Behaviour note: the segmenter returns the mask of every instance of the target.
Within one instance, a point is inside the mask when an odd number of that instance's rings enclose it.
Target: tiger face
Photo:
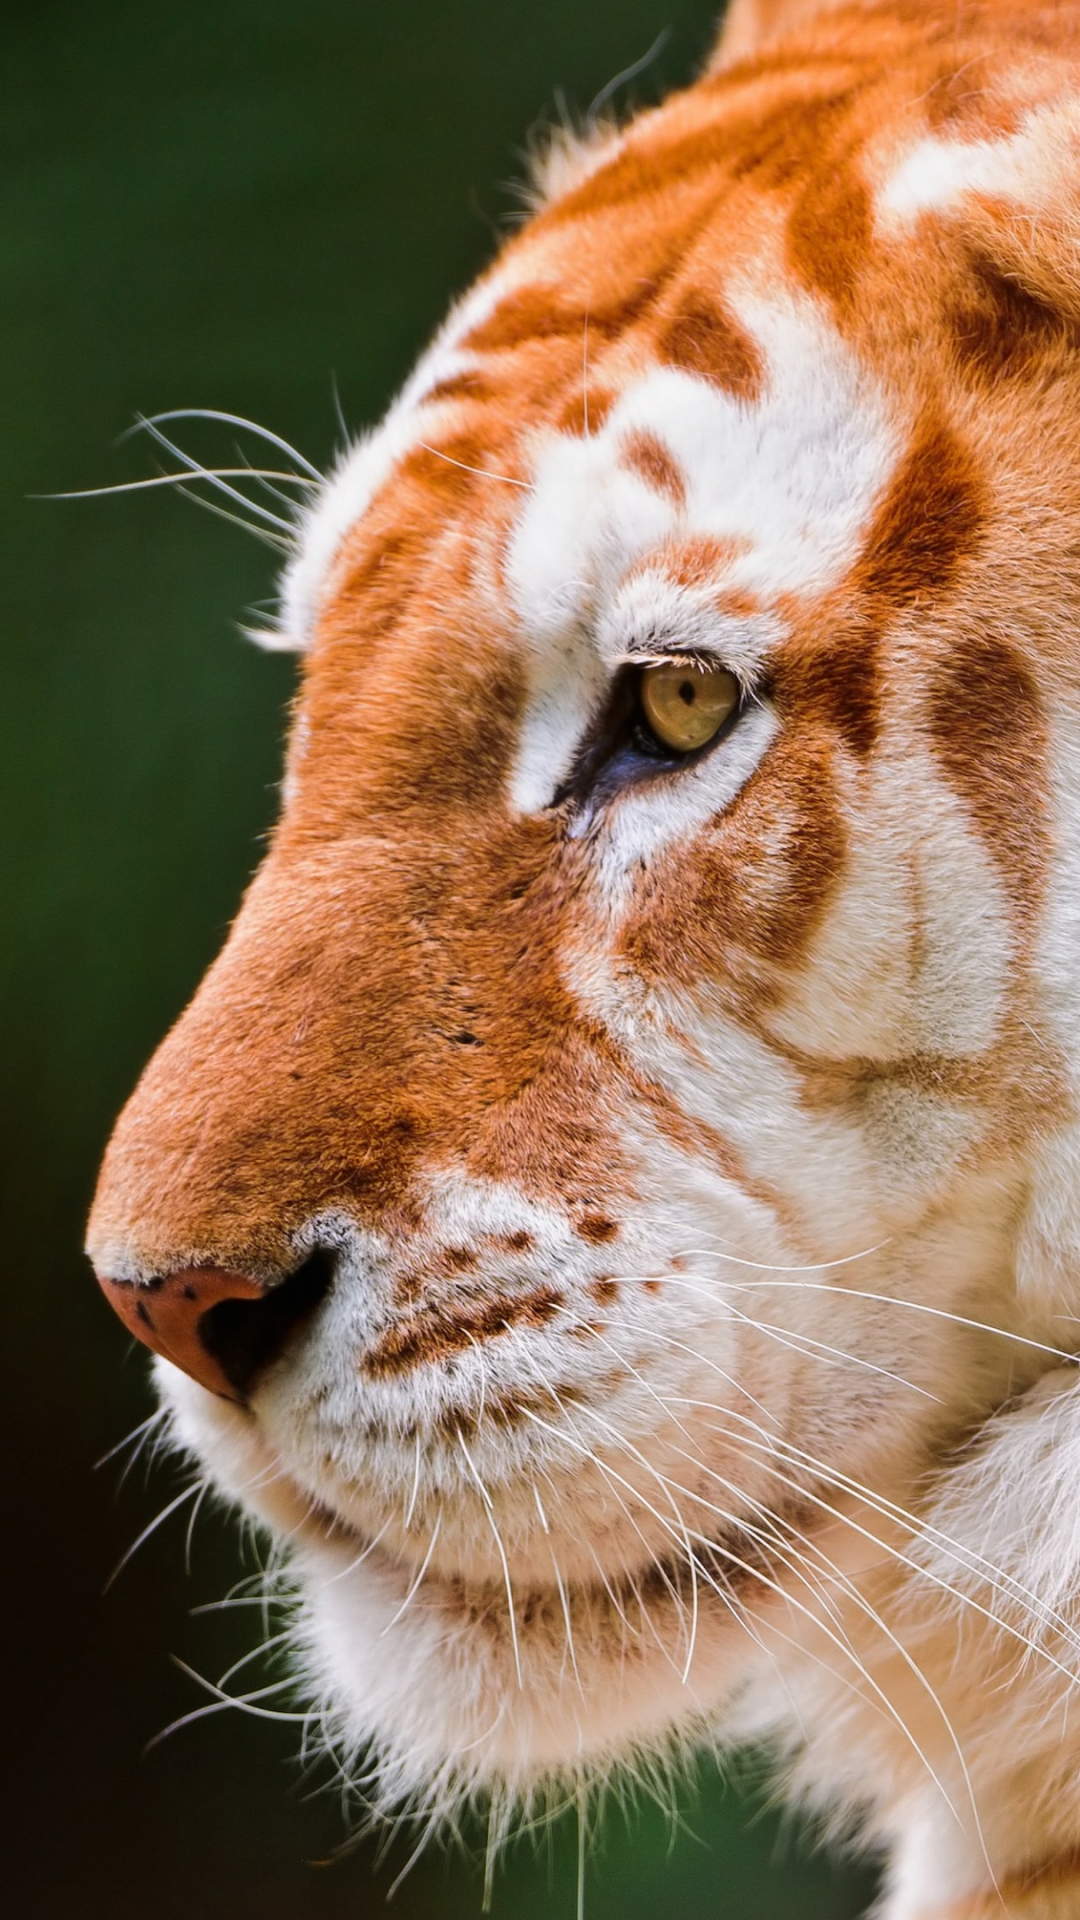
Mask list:
[[[303,1659],[348,1744],[375,1751],[386,1794],[443,1797],[478,1786],[514,1795],[675,1739],[768,1737],[804,1754],[804,1776],[894,1850],[893,1914],[968,1895],[1080,1844],[1076,1755],[1061,1732],[1077,1649],[1057,1498],[1080,1454],[1075,1328],[1080,1028],[1075,951],[1080,849],[1080,296],[1070,252],[1080,131],[1075,8],[980,8],[971,27],[930,3],[841,9],[742,9],[703,80],[658,110],[558,157],[558,185],[456,310],[380,427],[346,455],[302,526],[282,588],[282,637],[305,654],[278,828],[222,954],[144,1075],[110,1142],[91,1219],[89,1250],[112,1304],[149,1347],[178,1442],[291,1552]]]

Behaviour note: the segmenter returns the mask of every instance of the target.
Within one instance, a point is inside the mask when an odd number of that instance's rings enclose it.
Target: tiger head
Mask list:
[[[387,1794],[512,1793],[710,1731],[788,1742],[831,1804],[859,1805],[915,1885],[918,1849],[953,1863],[935,1895],[982,1885],[988,1812],[998,1873],[1080,1842],[1076,1752],[1048,1790],[1075,1658],[1072,1530],[1055,1517],[1080,1455],[1080,1395],[1072,1386],[1080,1231],[1080,299],[1076,8],[936,5],[739,7],[704,78],[657,110],[552,154],[537,210],[457,308],[378,430],[350,448],[304,521],[282,587],[282,637],[305,654],[278,827],[220,958],[145,1073],[106,1152],[89,1249],[112,1304],[151,1348],[177,1439],[292,1555],[304,1663],[347,1741],[375,1752]],[[988,1736],[988,1696],[1016,1729],[1009,1754]],[[1010,1817],[1020,1765],[1038,1786]]]

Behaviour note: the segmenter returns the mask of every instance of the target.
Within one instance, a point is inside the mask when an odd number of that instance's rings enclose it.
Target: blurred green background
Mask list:
[[[110,1570],[176,1489],[167,1469],[120,1484],[120,1464],[92,1465],[149,1411],[145,1368],[96,1295],[78,1249],[98,1156],[119,1103],[218,946],[271,818],[292,663],[247,646],[237,626],[273,590],[272,554],[166,492],[46,503],[31,496],[116,483],[155,470],[149,446],[115,441],[136,413],[196,403],[246,414],[280,431],[319,464],[338,444],[334,386],[350,429],[375,418],[453,294],[489,256],[510,216],[526,133],[564,98],[579,109],[669,28],[663,49],[627,95],[645,103],[693,72],[714,30],[711,0],[194,0],[168,8],[136,0],[6,0],[3,11],[0,209],[3,731],[2,1256],[7,1266],[0,1415],[6,1468],[4,1669],[11,1834],[4,1849],[9,1911],[56,1920],[277,1920],[378,1914],[409,1855],[404,1840],[331,1859],[345,1832],[337,1799],[296,1766],[296,1728],[213,1714],[143,1754],[149,1739],[204,1699],[170,1654],[213,1677],[246,1649],[258,1627],[246,1613],[194,1613],[240,1577],[240,1551],[228,1524],[201,1518],[186,1546],[186,1509],[161,1526],[104,1593]],[[587,1919],[841,1920],[865,1910],[872,1883],[814,1856],[800,1830],[706,1769],[676,1831],[656,1810],[608,1823],[585,1876]],[[493,1890],[495,1916],[575,1915],[577,1838],[572,1818],[510,1857]],[[390,1911],[404,1920],[480,1913],[483,1877],[475,1858],[429,1854],[404,1881]]]

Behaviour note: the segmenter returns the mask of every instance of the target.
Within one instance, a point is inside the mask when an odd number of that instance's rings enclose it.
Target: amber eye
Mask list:
[[[663,664],[643,670],[640,685],[640,700],[645,719],[654,734],[663,745],[678,753],[689,753],[707,745],[739,705],[740,685],[734,674],[719,666],[698,667]]]

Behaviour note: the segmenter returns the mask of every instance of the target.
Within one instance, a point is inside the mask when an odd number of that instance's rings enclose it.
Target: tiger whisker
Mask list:
[[[772,1541],[772,1548],[798,1579],[811,1583],[853,1656],[854,1650],[835,1616],[827,1594],[813,1570],[812,1555],[825,1565],[830,1579],[835,1580],[858,1610],[886,1637],[936,1709],[945,1728],[962,1773],[976,1829],[987,1866],[991,1864],[982,1834],[974,1787],[958,1735],[938,1693],[912,1655],[869,1600],[825,1550],[820,1541],[801,1536],[808,1553],[804,1554],[790,1542],[773,1540],[774,1515],[705,1463],[687,1456],[691,1463],[704,1471],[738,1501],[744,1501],[759,1513],[766,1524],[764,1531],[753,1525],[747,1529],[763,1542]],[[673,1489],[686,1495],[729,1524],[731,1514],[672,1482]],[[808,1497],[802,1487],[785,1475],[780,1477],[782,1484],[802,1498]],[[823,1502],[829,1512],[843,1522],[848,1517]],[[863,1528],[855,1529],[869,1539],[876,1538]]]
[[[166,435],[151,420],[143,419],[143,427],[159,445],[186,468],[193,478],[205,480],[233,502],[242,506],[271,528],[284,535],[292,535],[293,524],[253,500],[249,496],[219,476],[215,469],[208,469],[187,453]]]
[[[404,1530],[407,1534],[410,1529],[418,1498],[422,1460],[420,1434],[418,1429],[415,1438],[415,1449],[414,1470],[411,1492],[403,1524]]]
[[[237,1659],[219,1678],[216,1684],[224,1692],[227,1688],[228,1682],[239,1672],[256,1660],[267,1656],[278,1646],[292,1642],[295,1637],[291,1625],[266,1638],[257,1646]]]
[[[529,490],[532,483],[488,469],[470,465],[449,455],[442,450],[419,440],[416,445],[424,451],[461,470],[483,477],[492,479],[519,488]]]
[[[199,494],[190,485],[178,484],[176,490],[186,499],[197,505],[203,510],[229,523],[240,527],[263,544],[280,553],[288,553],[291,549],[290,542],[284,536],[274,533],[263,527],[254,525],[240,515],[233,513]]]
[[[181,1728],[216,1712],[231,1709],[259,1718],[292,1724],[305,1724],[311,1720],[311,1710],[304,1712],[288,1712],[260,1707],[255,1703],[295,1685],[291,1677],[274,1682],[247,1695],[230,1695],[176,1656],[172,1656],[174,1665],[204,1690],[215,1697],[212,1704],[196,1709],[174,1721],[151,1738],[144,1751],[148,1752]]]
[[[780,1288],[789,1287],[803,1291],[827,1293],[839,1300],[860,1300],[921,1313],[1006,1340],[1047,1356],[1074,1364],[1080,1361],[1080,1355],[1074,1350],[1063,1349],[1005,1328],[901,1295],[884,1294],[851,1287],[836,1288],[825,1282],[815,1282],[793,1276],[843,1266],[847,1261],[819,1263],[811,1267],[784,1269],[762,1264],[759,1269],[761,1277],[751,1283],[723,1280],[724,1291],[755,1291],[760,1287]],[[694,1290],[694,1281],[684,1275],[665,1271],[660,1277],[665,1287],[682,1286]],[[726,1254],[705,1249],[702,1254],[758,1269],[758,1263],[740,1260]],[[775,1273],[794,1277],[771,1278]],[[636,1276],[627,1276],[628,1284]]]
[[[194,463],[185,466],[181,472],[151,475],[136,480],[88,488],[57,491],[28,497],[35,499],[57,501],[100,498],[187,484],[194,475],[209,480],[249,477],[261,482],[280,481],[310,488],[314,483],[304,477],[281,471],[255,469],[249,466],[205,468]]]
[[[495,1516],[493,1502],[473,1461],[463,1436],[459,1429],[457,1439],[473,1480],[481,1496],[502,1567],[507,1596],[509,1627],[516,1675],[519,1689],[523,1689],[523,1679],[513,1591],[505,1548]]]
[[[760,1320],[734,1304],[728,1297],[731,1291],[754,1292],[754,1287],[725,1281],[721,1283],[723,1291],[720,1295],[705,1282],[697,1283],[683,1275],[653,1275],[666,1286],[683,1287],[714,1305],[719,1300],[741,1322],[776,1339],[781,1344],[796,1352],[811,1354],[816,1348],[824,1364],[851,1364],[889,1379],[895,1383],[940,1405],[940,1397],[919,1383],[862,1356],[834,1346],[797,1328],[788,1328]],[[855,1297],[853,1293],[825,1287],[839,1300]]]
[[[745,1572],[799,1612],[822,1633],[842,1656],[849,1659],[887,1714],[910,1745],[958,1824],[963,1823],[939,1775],[901,1715],[853,1649],[846,1635],[830,1627],[820,1614],[799,1601],[788,1589],[725,1547],[722,1554],[738,1569]],[[717,1544],[704,1534],[693,1533],[703,1547],[715,1554]],[[728,1599],[716,1582],[710,1579],[708,1568],[702,1565],[701,1572],[722,1598]],[[786,1554],[771,1539],[770,1546],[789,1565]],[[668,1528],[672,1537],[678,1542],[679,1536],[676,1530]],[[664,1525],[663,1517],[657,1514],[658,1523]]]
[[[704,1257],[721,1259],[727,1264],[747,1268],[757,1272],[772,1274],[797,1275],[840,1269],[864,1261],[893,1243],[893,1235],[854,1253],[830,1260],[784,1265],[737,1256],[716,1242],[702,1247],[677,1249],[674,1257],[686,1259]]]
[[[913,1535],[924,1535],[927,1526],[916,1517],[835,1468],[785,1441],[769,1434],[756,1441],[741,1431],[712,1428],[727,1439],[765,1454],[767,1469],[809,1501],[876,1544],[921,1580],[926,1580],[960,1604],[968,1606],[1019,1641],[1028,1651],[1038,1654],[1075,1684],[1078,1677],[1036,1642],[962,1590],[955,1587],[892,1545],[865,1531],[854,1518],[835,1508],[807,1482],[790,1482],[770,1463],[781,1449],[795,1462],[819,1471],[885,1518],[893,1519]],[[1025,1592],[1002,1570],[987,1562],[970,1570],[980,1573],[995,1590],[1048,1616],[1052,1613],[1035,1594]],[[1046,1622],[1080,1648],[1080,1637],[1062,1616],[1048,1618]],[[941,1543],[958,1558],[968,1558],[967,1550],[941,1533]],[[707,1410],[741,1419],[735,1411],[695,1400],[691,1402]]]
[[[156,427],[177,420],[202,420],[234,426],[251,432],[289,457],[318,485],[324,484],[324,475],[281,436],[251,420],[227,411],[207,408],[181,408],[159,412],[150,416],[139,415],[134,424],[119,435],[119,444],[147,427]]]
[[[845,1485],[846,1489],[873,1506],[884,1515],[898,1520],[915,1535],[930,1531],[939,1542],[993,1582],[995,1578],[1008,1584],[1007,1590],[1014,1595],[1019,1593],[1030,1603],[1042,1606],[1037,1596],[1024,1589],[1001,1569],[965,1548],[940,1529],[920,1520],[901,1507],[844,1474],[837,1468],[763,1428],[737,1409],[680,1395],[680,1404],[697,1406],[739,1422],[741,1431],[736,1435],[724,1429],[727,1438],[743,1439],[745,1426],[753,1427],[762,1438],[754,1443],[770,1454],[782,1446],[792,1458],[798,1458],[813,1471]],[[727,1384],[733,1384],[731,1376],[695,1350],[665,1332],[665,1343],[689,1354],[719,1374]],[[1075,1636],[1067,1622],[1059,1616],[1056,1625],[1071,1638]],[[945,1587],[958,1600],[968,1600],[959,1590]],[[911,1568],[922,1577],[924,1570],[914,1561]]]
[[[443,1515],[439,1513],[436,1517],[435,1524],[422,1562],[409,1587],[404,1599],[392,1618],[380,1632],[379,1639],[384,1638],[401,1620],[421,1585],[432,1558],[439,1535]]]
[[[575,1423],[571,1418],[561,1398],[555,1389],[551,1387],[550,1382],[544,1382],[550,1392],[568,1431],[572,1431],[578,1434],[579,1440],[581,1436]],[[618,1503],[649,1553],[651,1554],[651,1550],[646,1539],[638,1527],[626,1503],[619,1495],[615,1494]],[[679,1611],[682,1619],[684,1611],[684,1604],[681,1596],[673,1584],[668,1581],[665,1571],[661,1566],[659,1570],[669,1588],[674,1603]],[[651,1464],[637,1450],[633,1450],[640,1462],[654,1478],[659,1478]],[[600,1456],[596,1455],[592,1449],[588,1449],[589,1456],[602,1472],[606,1472],[606,1467]],[[668,1495],[677,1524],[682,1524],[682,1518],[676,1504],[669,1494]],[[620,1437],[620,1443],[625,1448],[629,1445]],[[636,1369],[629,1368],[629,1370],[640,1379],[640,1375],[636,1375]],[[582,1409],[583,1413],[589,1414],[593,1410],[587,1409]],[[659,1404],[663,1407],[663,1401],[656,1395]],[[696,1594],[694,1595],[694,1604],[696,1610]],[[611,1346],[610,1351],[618,1351]],[[586,1448],[588,1443],[583,1441]],[[623,1362],[629,1367],[629,1363]],[[622,1359],[622,1355],[617,1356]]]
[[[637,1523],[629,1506],[616,1487],[610,1484],[610,1471],[607,1465],[577,1432],[556,1390],[543,1378],[542,1383],[551,1396],[563,1423],[563,1433],[570,1437],[584,1458],[588,1459],[608,1480],[612,1495],[640,1540],[650,1561],[656,1560],[652,1548]],[[656,1630],[650,1612],[631,1579],[631,1589],[635,1594],[641,1616],[649,1628],[664,1658],[678,1672],[677,1667]],[[657,1563],[680,1620],[684,1620],[684,1605],[677,1589],[664,1568]],[[554,1429],[531,1409],[522,1408],[523,1414],[533,1422],[558,1436],[558,1429]],[[640,1498],[647,1508],[648,1504],[625,1480],[619,1482],[634,1497]],[[531,1356],[535,1367],[535,1357]]]
[[[683,1685],[687,1683],[696,1643],[699,1617],[698,1594],[695,1559],[689,1547],[689,1536],[686,1541],[691,1577],[691,1617],[685,1666],[682,1675]],[[664,1400],[617,1348],[597,1331],[593,1336],[626,1366],[631,1374],[669,1417],[673,1417]],[[676,1418],[675,1423],[689,1441],[691,1436]]]
[[[851,1660],[861,1677],[912,1748],[959,1825],[959,1816],[943,1783],[913,1734],[883,1689],[858,1658],[846,1637],[828,1626],[823,1619],[757,1566],[753,1566],[740,1555],[725,1547],[721,1550],[733,1566],[748,1574],[806,1617],[811,1624],[821,1631],[841,1655]],[[679,1532],[638,1492],[636,1496],[677,1543],[681,1544]],[[702,1575],[730,1607],[730,1598],[710,1576],[707,1567],[701,1566]],[[716,1553],[716,1542],[701,1533],[695,1535],[708,1552]],[[620,1435],[623,1445],[634,1454],[637,1450]],[[604,1472],[615,1472],[598,1459],[597,1463]],[[776,1551],[777,1542],[771,1539],[769,1545]],[[687,1536],[692,1538],[690,1529],[686,1528]],[[592,1416],[595,1410],[585,1409]]]
[[[133,1452],[124,1467],[117,1486],[122,1487],[128,1475],[142,1452],[147,1446],[153,1433],[168,1421],[167,1409],[159,1408],[140,1423],[97,1460],[93,1464],[93,1470],[98,1471],[127,1448],[133,1448]]]
[[[125,1552],[105,1584],[104,1593],[109,1591],[127,1564],[152,1535],[187,1501],[204,1493],[208,1483],[201,1476],[192,1482],[160,1511],[141,1532]]]
[[[191,1569],[191,1553],[194,1528],[205,1497],[210,1489],[210,1482],[206,1481],[200,1491],[189,1514],[187,1524],[185,1536],[184,1554],[185,1574],[190,1577]]]
[[[887,1379],[938,1404],[943,1404],[939,1396],[892,1370],[836,1347],[798,1329],[783,1328],[732,1307],[730,1302],[725,1302],[743,1323],[774,1338],[781,1344],[798,1353],[806,1352],[821,1359],[824,1364],[853,1365]]]

